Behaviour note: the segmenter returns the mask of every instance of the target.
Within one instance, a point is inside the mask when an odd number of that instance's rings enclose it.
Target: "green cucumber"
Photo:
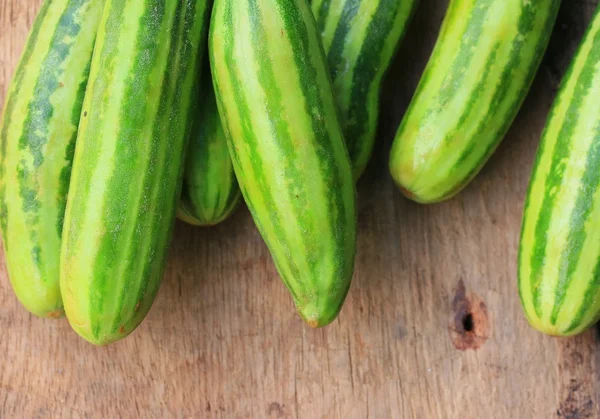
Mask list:
[[[46,0],[38,13],[7,95],[0,135],[0,223],[9,278],[17,297],[28,310],[38,316],[55,318],[63,316],[63,306],[59,286],[59,264],[62,229],[78,125],[103,0]]]
[[[377,128],[379,108],[379,94],[382,80],[404,33],[408,21],[418,0],[313,0],[312,7],[327,55],[333,79],[334,91],[347,146],[353,166],[355,179],[359,178],[364,171],[372,153]],[[188,153],[182,197],[178,211],[179,218],[193,225],[214,225],[226,219],[237,208],[240,198],[239,189],[228,154],[224,137],[213,97],[206,94],[200,117],[199,133],[193,136]]]
[[[178,217],[189,224],[199,226],[206,226],[218,224],[229,217],[237,208],[241,200],[241,193],[236,179],[219,115],[211,79],[209,75],[210,70],[207,65],[204,72],[202,95],[198,116],[188,149],[181,197],[178,210]]]
[[[237,177],[245,200],[260,231],[274,259],[277,269],[292,295],[301,316],[313,327],[323,326],[334,320],[339,312],[349,288],[352,276],[356,249],[356,204],[352,169],[336,111],[332,87],[323,48],[312,13],[306,0],[215,0],[209,41],[212,73],[220,113]]]
[[[600,242],[597,237],[600,230],[600,101],[600,8],[599,8],[565,78],[554,104],[539,147],[525,205],[519,255],[519,293],[526,316],[533,327],[551,335],[571,335],[579,333],[595,323],[600,315]]]
[[[312,9],[321,34],[333,81],[334,92],[347,147],[353,167],[355,180],[359,178],[364,171],[372,154],[378,123],[380,89],[382,80],[391,62],[417,3],[417,0],[312,0]]]
[[[438,202],[454,196],[473,179],[495,150],[512,123],[530,87],[548,43],[561,0],[451,0],[436,46],[415,94],[396,136],[390,156],[390,171],[396,183],[407,197],[422,203]]]
[[[185,150],[190,133],[194,107],[193,98],[200,72],[208,20],[208,0],[106,0],[98,33],[77,141],[63,234],[60,282],[67,318],[76,332],[91,343],[102,345],[121,339],[131,333],[144,318],[151,306],[160,284],[173,228],[180,189]]]

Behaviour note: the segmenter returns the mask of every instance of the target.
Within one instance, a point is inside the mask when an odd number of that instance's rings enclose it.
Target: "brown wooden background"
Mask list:
[[[214,229],[197,229],[178,224],[165,280],[148,318],[130,338],[106,348],[95,348],[74,335],[67,322],[36,319],[19,306],[12,293],[1,256],[0,285],[0,417],[82,417],[331,418],[600,418],[600,336],[596,328],[571,340],[546,337],[530,329],[521,312],[516,289],[516,256],[522,206],[532,161],[545,118],[564,71],[598,0],[565,0],[547,57],[526,103],[504,143],[482,173],[464,193],[447,203],[425,207],[408,202],[395,190],[387,170],[387,157],[393,136],[431,50],[448,0],[423,0],[392,70],[385,89],[379,144],[366,178],[359,183],[360,215],[359,253],[353,285],[339,320],[325,330],[311,330],[301,322],[246,209],[240,210],[231,220]],[[0,100],[2,104],[8,83],[41,0],[0,0]],[[471,312],[474,332],[465,332],[462,319]]]

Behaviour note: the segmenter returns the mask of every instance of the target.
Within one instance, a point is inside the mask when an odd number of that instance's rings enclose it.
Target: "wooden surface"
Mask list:
[[[77,337],[66,322],[37,319],[20,307],[12,293],[2,259],[0,277],[0,418],[35,417],[92,417],[321,418],[600,418],[600,335],[595,328],[574,339],[549,338],[530,329],[521,312],[516,289],[516,257],[522,205],[536,146],[558,83],[598,1],[565,0],[551,46],[526,103],[504,143],[481,174],[466,191],[448,203],[425,207],[408,202],[395,190],[387,170],[387,157],[393,135],[428,58],[448,0],[423,0],[386,85],[378,150],[365,178],[359,185],[360,210],[359,247],[355,278],[340,319],[324,330],[311,330],[302,323],[245,208],[223,225],[212,229],[197,229],[178,224],[165,279],[149,317],[130,338],[106,348],[95,348]],[[40,0],[0,0],[0,97],[2,101]]]

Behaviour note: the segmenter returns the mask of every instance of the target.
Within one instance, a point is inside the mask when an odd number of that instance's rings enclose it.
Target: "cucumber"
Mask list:
[[[199,226],[208,226],[217,224],[228,218],[237,208],[241,200],[241,193],[236,179],[219,115],[211,79],[209,75],[211,69],[206,65],[204,71],[202,95],[198,116],[188,149],[181,197],[178,210],[178,217],[189,224]]]
[[[27,310],[38,316],[55,318],[63,316],[63,306],[59,286],[59,264],[62,229],[78,125],[103,0],[46,0],[41,7],[33,26],[7,95],[0,132],[0,223],[9,278],[17,297]]]
[[[144,318],[150,308],[160,284],[173,227],[180,190],[185,147],[190,134],[194,106],[193,99],[200,71],[208,21],[208,0],[106,0],[98,33],[77,141],[63,234],[60,281],[67,318],[76,332],[91,343],[101,345],[116,341],[130,334]]]
[[[390,157],[390,171],[396,183],[407,197],[420,203],[435,203],[452,197],[468,184],[476,175],[495,150],[512,123],[529,89],[547,46],[560,4],[560,0],[451,0],[435,49],[395,138]]]
[[[337,116],[332,88],[323,47],[307,0],[215,0],[209,40],[211,65],[218,106],[234,167],[245,201],[272,255],[279,273],[292,295],[301,316],[313,327],[323,326],[334,320],[340,311],[352,278],[356,248],[356,212],[355,191],[351,165]]]
[[[416,7],[418,0],[312,0],[312,8],[324,45],[333,82],[334,92],[347,147],[353,167],[354,176],[357,180],[364,172],[372,153],[378,124],[379,100],[382,79],[385,75],[407,26],[408,21]]]
[[[333,79],[334,91],[344,133],[356,180],[362,175],[371,156],[377,128],[381,82],[388,68],[418,0],[380,0],[376,1],[356,0],[313,0],[312,7],[327,55]],[[217,224],[230,216],[237,207],[241,196],[229,157],[213,97],[205,93],[197,135],[193,136],[188,153],[182,196],[178,211],[178,217],[189,224],[200,226]]]
[[[600,314],[600,242],[597,237],[600,230],[600,103],[597,99],[600,95],[600,9],[596,9],[594,18],[565,78],[554,104],[538,150],[525,205],[519,253],[519,293],[526,316],[533,327],[551,335],[575,335],[596,323]]]

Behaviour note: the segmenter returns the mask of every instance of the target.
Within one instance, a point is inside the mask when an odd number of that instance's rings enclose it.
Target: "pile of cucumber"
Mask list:
[[[88,341],[102,346],[130,335],[148,313],[160,285],[176,216],[194,226],[211,226],[226,220],[244,199],[302,318],[312,327],[326,326],[338,316],[351,284],[356,250],[356,183],[370,159],[376,137],[381,84],[417,4],[417,0],[218,0],[129,0],[46,0],[36,19],[7,96],[0,133],[0,225],[10,280],[20,302],[36,316],[67,317],[74,330]],[[473,179],[504,137],[526,96],[547,47],[561,0],[451,0],[435,49],[397,133],[390,155],[390,174],[406,197],[421,203],[439,202],[455,195]],[[579,333],[600,319],[600,137],[600,14],[596,15],[557,97],[541,142],[526,203],[519,257],[519,292],[529,323],[548,334],[566,335]]]

